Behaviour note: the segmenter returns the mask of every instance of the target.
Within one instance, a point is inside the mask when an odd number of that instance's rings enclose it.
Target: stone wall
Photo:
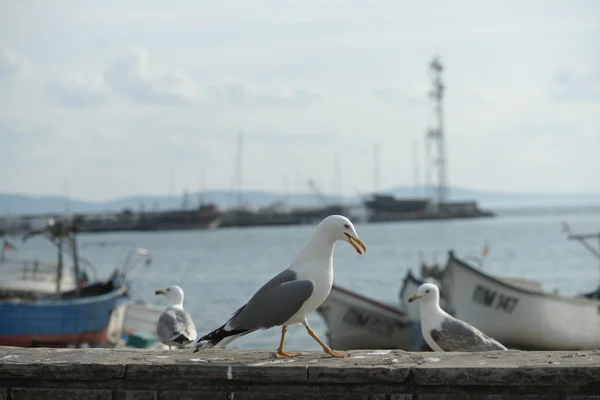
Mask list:
[[[301,356],[290,359],[275,359],[270,351],[204,350],[194,353],[190,350],[165,351],[90,349],[59,349],[0,347],[0,400],[60,400],[64,399],[117,400],[233,399],[237,400],[306,399],[386,400],[477,399],[485,400],[528,399],[600,400],[600,351],[564,352],[523,352],[519,351],[472,353],[417,353],[394,350],[353,351],[348,359],[334,359],[321,352],[303,352]]]

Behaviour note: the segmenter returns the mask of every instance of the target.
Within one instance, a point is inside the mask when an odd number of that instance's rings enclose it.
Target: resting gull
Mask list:
[[[284,352],[283,347],[286,332],[289,325],[302,324],[310,336],[330,355],[336,357],[344,357],[349,356],[331,349],[321,340],[309,326],[306,316],[317,309],[328,298],[333,282],[333,255],[335,244],[338,240],[349,242],[361,256],[366,249],[365,244],[360,240],[352,223],[347,217],[332,214],[321,221],[288,268],[277,275],[260,288],[247,303],[236,311],[225,324],[197,340],[195,353],[199,348],[216,346],[223,347],[237,338],[255,331],[259,329],[263,330],[278,326],[282,327],[280,343],[276,351],[276,357],[293,357],[301,354],[297,352]]]
[[[157,326],[157,335],[160,341],[171,348],[171,346],[178,348],[183,348],[188,344],[195,340],[197,336],[196,330],[190,314],[183,309],[184,292],[179,286],[174,285],[162,290],[156,290],[154,294],[166,296],[171,305],[160,315]]]
[[[507,348],[495,340],[491,338],[472,326],[464,322],[453,317],[440,308],[439,303],[439,289],[435,284],[429,283],[424,283],[418,289],[417,294],[409,298],[409,302],[421,299],[420,311],[421,327],[423,337],[432,350],[443,352],[462,351],[467,352],[501,350],[507,350]]]

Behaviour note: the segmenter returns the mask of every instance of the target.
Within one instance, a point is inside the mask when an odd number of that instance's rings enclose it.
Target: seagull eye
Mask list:
[[[429,293],[431,291],[427,290],[426,289],[426,293]]]
[[[168,288],[165,290],[170,291],[170,289]]]
[[[347,224],[346,224],[343,226],[347,229],[350,229],[350,226]]]

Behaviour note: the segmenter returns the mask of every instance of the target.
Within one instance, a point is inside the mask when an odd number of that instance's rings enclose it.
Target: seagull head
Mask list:
[[[353,246],[357,253],[362,255],[366,250],[366,246],[363,241],[359,237],[351,221],[346,217],[339,215],[332,215],[325,218],[320,224],[320,228],[335,241],[339,240],[348,242]]]
[[[180,287],[176,285],[172,285],[162,290],[156,290],[154,295],[164,295],[169,301],[171,305],[182,305],[183,303],[184,295],[183,291]]]
[[[418,287],[417,293],[409,298],[409,303],[419,299],[423,299],[423,301],[433,301],[437,302],[439,299],[439,291],[438,287],[434,284],[430,283],[425,283]]]

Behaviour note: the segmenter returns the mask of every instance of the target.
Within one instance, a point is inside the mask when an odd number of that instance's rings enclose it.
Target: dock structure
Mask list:
[[[0,399],[20,400],[73,399],[118,400],[233,399],[237,400],[306,399],[389,400],[467,399],[495,400],[508,399],[539,399],[590,400],[600,398],[600,351],[549,352],[500,351],[476,353],[459,353],[407,352],[399,350],[372,350],[350,351],[350,357],[342,359],[331,358],[322,352],[308,351],[295,358],[283,359],[274,358],[272,352],[239,350],[204,350],[194,353],[190,349],[172,351],[136,349],[59,349],[0,347]]]

